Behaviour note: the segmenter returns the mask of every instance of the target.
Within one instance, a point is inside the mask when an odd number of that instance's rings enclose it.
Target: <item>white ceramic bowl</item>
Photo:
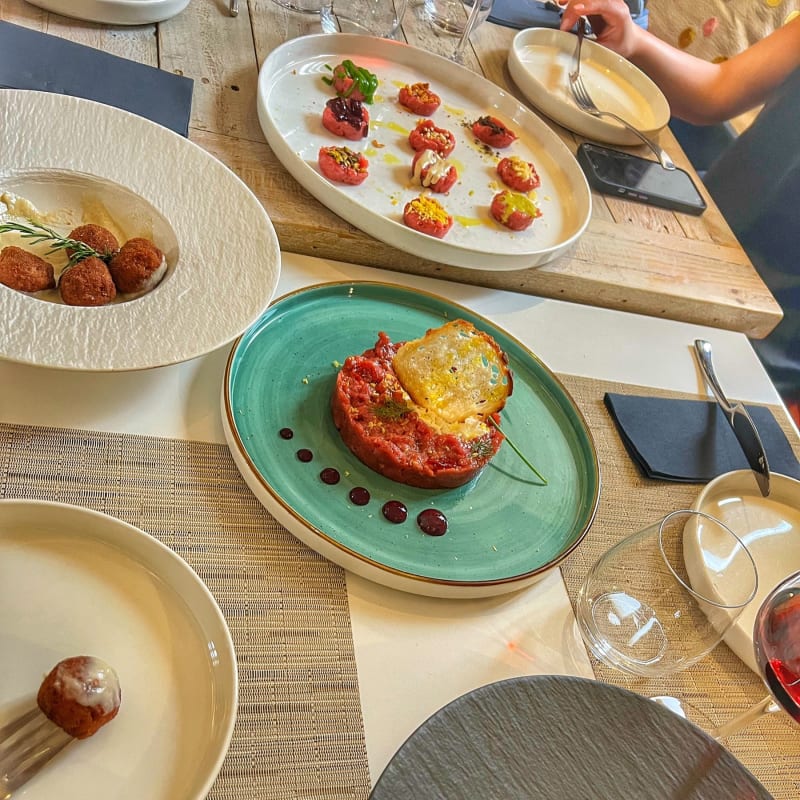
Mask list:
[[[0,165],[0,191],[31,202],[42,214],[55,216],[48,222],[65,233],[81,223],[113,221],[123,239],[147,235],[166,254],[167,274],[158,286],[141,297],[116,301],[101,307],[65,306],[55,291],[53,301],[0,286],[0,317],[7,321],[0,339],[0,358],[42,367],[87,371],[119,371],[145,369],[177,363],[205,354],[230,342],[258,318],[272,297],[280,272],[280,246],[268,215],[252,191],[221,162],[187,139],[149,120],[104,104],[55,93],[8,89],[0,92],[0,131],[4,132]],[[2,234],[0,245],[24,243]],[[7,211],[7,202],[0,202],[0,222]]]
[[[754,655],[752,633],[756,612],[767,594],[784,578],[800,570],[800,481],[780,474],[772,473],[770,496],[762,497],[751,470],[741,470],[723,474],[706,485],[692,507],[718,518],[743,540],[753,556],[758,572],[759,586],[755,597],[746,607],[725,636],[726,643],[754,672],[758,672]],[[691,575],[693,580],[704,580],[700,571]]]
[[[568,77],[576,41],[575,36],[563,31],[546,28],[531,28],[516,34],[509,52],[508,65],[511,77],[527,98],[538,110],[565,127],[592,140],[621,145],[639,144],[641,140],[612,118],[597,118],[579,109],[572,98]],[[618,114],[646,134],[654,135],[669,122],[670,108],[662,92],[650,78],[624,58],[591,40],[584,40],[581,61],[581,73],[585,86],[598,108]]]
[[[178,14],[188,5],[189,0],[31,0],[32,4],[44,9],[70,17],[101,23],[116,25],[143,25],[162,21]]]

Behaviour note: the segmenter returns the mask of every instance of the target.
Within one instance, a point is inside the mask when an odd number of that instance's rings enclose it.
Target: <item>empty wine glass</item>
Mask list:
[[[756,566],[750,553],[742,541],[720,521],[701,511],[681,510],[670,513],[658,522],[626,538],[606,552],[589,571],[576,599],[576,616],[581,634],[592,653],[601,661],[620,670],[647,677],[663,676],[689,667],[713,649],[756,593],[758,584]]]
[[[762,678],[770,694],[738,716],[709,733],[716,739],[724,739],[736,733],[765,714],[778,711],[782,708],[796,722],[800,722],[800,571],[782,581],[767,595],[756,615],[753,636],[756,661]]]
[[[407,0],[326,0],[320,10],[320,19],[322,30],[327,33],[351,33],[388,38],[394,38],[401,25],[407,6]]]
[[[455,47],[450,58],[462,64],[465,49],[471,35],[477,26],[487,19],[492,10],[494,0],[473,0],[467,3],[460,0],[423,0],[415,5],[417,17],[422,21],[430,24],[435,30],[458,37]]]

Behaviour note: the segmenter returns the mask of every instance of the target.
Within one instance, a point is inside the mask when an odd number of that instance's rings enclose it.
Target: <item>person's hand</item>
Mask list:
[[[630,11],[624,0],[569,0],[564,6],[564,10],[560,26],[561,30],[571,30],[581,16],[587,16],[599,43],[627,58],[633,53],[638,28],[631,18]]]

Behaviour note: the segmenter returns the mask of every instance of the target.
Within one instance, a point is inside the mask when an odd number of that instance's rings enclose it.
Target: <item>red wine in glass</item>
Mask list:
[[[795,575],[772,591],[764,601],[756,617],[754,628],[754,644],[756,658],[764,680],[775,700],[795,721],[800,722],[800,576]]]

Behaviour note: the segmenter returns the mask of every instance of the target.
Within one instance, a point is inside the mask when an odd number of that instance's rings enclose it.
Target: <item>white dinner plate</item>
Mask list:
[[[759,582],[757,593],[725,635],[726,644],[754,671],[759,674],[754,654],[752,633],[756,613],[767,594],[784,578],[800,570],[800,481],[775,473],[771,475],[769,496],[765,498],[761,494],[750,470],[740,470],[723,474],[706,485],[695,502],[693,507],[719,519],[743,540],[751,553],[756,564]],[[687,563],[693,584],[707,585],[712,579],[711,575],[697,568],[703,563],[688,550]]]
[[[69,505],[28,500],[1,500],[0,505],[0,669],[0,723],[7,721],[23,705],[33,703],[42,679],[57,662],[74,655],[94,655],[113,665],[119,676],[122,699],[118,716],[88,739],[74,742],[18,793],[27,800],[143,800],[204,800],[218,772],[231,739],[237,707],[237,667],[232,641],[225,620],[210,592],[186,563],[164,544],[126,523],[100,513]]]
[[[55,290],[36,297],[0,285],[0,317],[4,321],[0,338],[0,358],[47,367],[95,371],[134,370],[177,363],[209,352],[233,340],[258,317],[271,300],[280,272],[280,251],[272,224],[258,199],[241,180],[210,154],[172,131],[131,113],[83,99],[51,93],[5,89],[0,92],[0,128],[3,132],[0,193],[30,201],[51,226],[65,234],[82,222],[108,223],[124,237],[151,237],[165,254],[169,270],[159,286],[137,299],[122,299],[101,307],[73,307],[61,303]],[[29,245],[12,234],[2,234],[0,244]],[[0,222],[8,208],[8,203],[0,203]],[[19,214],[19,203],[10,205]]]
[[[591,213],[591,195],[584,175],[571,152],[544,121],[494,84],[449,60],[399,42],[347,34],[304,36],[277,47],[262,64],[258,84],[258,116],[273,153],[303,187],[327,207],[363,231],[388,244],[415,255],[451,265],[490,270],[508,270],[538,266],[564,253],[584,231]],[[421,187],[413,184],[409,173],[413,154],[407,137],[420,118],[400,106],[396,98],[401,85],[427,81],[443,102],[430,120],[455,134],[458,143],[451,157],[459,168],[459,181],[447,195],[436,195],[456,221],[443,240],[427,236],[404,226],[402,219],[405,203],[420,194]],[[321,124],[323,109],[334,93],[322,79],[345,58],[375,73],[380,81],[374,104],[367,106],[370,117],[370,136],[356,143],[332,136]],[[513,233],[492,219],[488,211],[494,194],[503,188],[495,170],[501,156],[514,154],[534,163],[542,179],[536,194],[542,214],[526,231]],[[346,145],[365,154],[369,161],[369,178],[358,187],[350,187],[328,181],[318,170],[317,159],[321,145]],[[518,135],[518,140],[500,152],[478,144],[468,126],[480,116],[496,115]]]
[[[516,34],[508,56],[508,66],[512,79],[536,108],[561,125],[592,140],[621,145],[641,144],[640,139],[612,118],[597,118],[579,109],[572,98],[568,79],[576,40],[574,35],[560,30],[545,28],[532,28]],[[647,135],[654,135],[669,122],[670,108],[664,95],[652,80],[630,62],[608,49],[591,40],[584,40],[581,61],[581,75],[587,90],[599,109],[618,114]]]
[[[182,11],[188,4],[190,0],[29,0],[32,4],[49,11],[71,17],[94,22],[116,25],[139,25],[155,23],[171,18]]]

